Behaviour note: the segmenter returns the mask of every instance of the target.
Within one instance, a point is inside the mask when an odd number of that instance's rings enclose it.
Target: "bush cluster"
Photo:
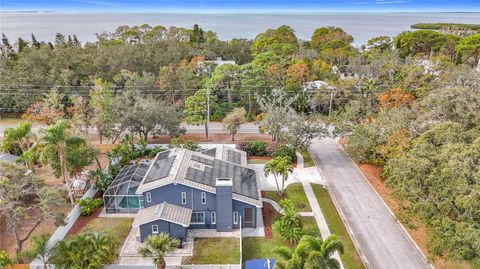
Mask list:
[[[101,199],[83,198],[85,199],[77,199],[76,203],[80,206],[81,214],[83,216],[87,216],[92,215],[95,210],[96,209],[103,205],[103,200]]]
[[[285,157],[283,156],[289,157],[291,161],[295,161],[296,157],[295,149],[287,144],[279,143],[271,143],[263,141],[245,141],[237,144],[237,148],[246,152],[248,156],[271,157]]]

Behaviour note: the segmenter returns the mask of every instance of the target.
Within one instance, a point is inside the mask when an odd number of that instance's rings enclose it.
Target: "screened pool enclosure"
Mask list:
[[[136,213],[139,209],[143,207],[143,196],[135,194],[137,189],[149,167],[149,163],[139,163],[137,164],[128,165],[123,167],[103,195],[104,204],[107,213]]]

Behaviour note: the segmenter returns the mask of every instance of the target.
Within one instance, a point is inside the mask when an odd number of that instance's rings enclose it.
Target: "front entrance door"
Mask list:
[[[253,213],[253,209],[251,208],[245,208],[244,211],[244,223],[243,227],[246,228],[253,228],[253,220],[254,222]]]

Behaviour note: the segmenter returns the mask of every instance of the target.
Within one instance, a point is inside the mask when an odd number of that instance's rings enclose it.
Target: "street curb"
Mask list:
[[[338,206],[335,197],[329,193],[329,197],[330,196],[336,209],[339,214],[342,221],[350,237],[351,238],[357,252],[360,256],[362,262],[365,267],[366,268],[370,268],[369,263],[367,258],[364,254],[355,235],[345,220],[345,218],[344,214]],[[321,168],[318,164],[316,159],[312,156],[314,156],[312,153],[309,148],[308,150],[309,152],[315,165],[315,166],[319,172],[320,175],[325,183],[324,188],[328,189],[329,191],[328,181],[327,183],[326,177]]]
[[[353,160],[338,143],[336,143],[337,147],[346,155],[355,166],[362,176],[363,180],[367,182],[370,187],[381,201],[384,206],[394,218],[397,225],[399,225],[402,230],[413,244],[416,248],[421,254],[425,261],[430,267],[430,268],[435,269],[434,267],[429,261],[425,255],[422,250],[417,244],[410,234],[408,232],[401,222],[398,219],[394,213],[379,194],[374,187],[366,177],[358,166]]]

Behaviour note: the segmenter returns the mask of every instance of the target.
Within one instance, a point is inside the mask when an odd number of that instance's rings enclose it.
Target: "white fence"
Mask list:
[[[51,248],[59,241],[65,238],[67,234],[72,227],[80,216],[80,208],[77,204],[66,217],[66,221],[67,223],[63,226],[59,226],[47,243],[47,247]],[[30,263],[30,269],[43,269],[44,266],[41,260],[36,259]],[[86,193],[81,198],[90,198],[94,197],[97,191],[92,185]],[[54,268],[52,265],[48,268]]]

